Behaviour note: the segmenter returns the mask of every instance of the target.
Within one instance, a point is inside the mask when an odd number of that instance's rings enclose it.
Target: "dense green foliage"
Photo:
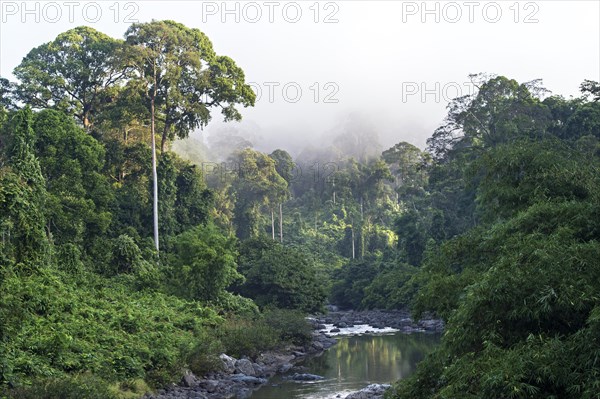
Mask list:
[[[458,120],[464,135],[442,148],[437,138],[429,142],[440,157],[436,169],[456,168],[455,161],[460,160],[459,185],[471,198],[475,218],[459,234],[445,238],[426,252],[420,271],[411,280],[419,289],[414,302],[416,312],[433,311],[447,321],[447,329],[439,349],[419,365],[416,375],[398,384],[388,398],[598,398],[600,369],[596,360],[599,354],[598,335],[600,231],[598,227],[600,184],[598,177],[597,138],[600,132],[595,125],[599,120],[591,111],[597,104],[551,96],[543,101],[528,93],[528,87],[503,78],[494,78],[483,85],[479,94],[469,101],[459,114],[466,118]],[[477,127],[468,118],[474,114],[495,116],[494,122]],[[448,180],[445,187],[457,186],[456,181]]]
[[[3,353],[2,381],[16,383],[28,381],[37,376],[59,376],[61,372],[91,372],[105,379],[114,381],[136,378],[147,378],[155,384],[164,384],[176,375],[186,349],[202,334],[203,326],[218,322],[218,318],[212,310],[156,292],[136,292],[129,288],[126,281],[107,279],[88,273],[72,274],[53,270],[44,270],[28,276],[20,275],[13,270],[4,270],[2,312],[3,327],[2,332],[3,345],[11,349]]]
[[[312,338],[311,327],[305,319],[303,312],[291,310],[271,308],[266,310],[263,315],[250,317],[246,316],[232,318],[227,321],[219,335],[220,340],[223,344],[225,351],[237,357],[246,356],[255,356],[267,350],[273,349],[282,343],[300,345],[308,343]]]
[[[319,311],[326,296],[323,281],[315,272],[314,260],[299,250],[292,247],[286,247],[274,241],[263,239],[246,240],[242,245],[239,268],[246,281],[235,289],[241,294],[253,299],[260,306],[274,305],[286,309],[297,309],[309,312]]]
[[[223,235],[212,223],[205,226],[198,226],[183,233],[174,239],[173,260],[170,264],[173,281],[172,285],[178,288],[177,293],[189,299],[207,301],[215,300],[233,283],[243,277],[236,270],[237,253],[235,247],[235,238]]]

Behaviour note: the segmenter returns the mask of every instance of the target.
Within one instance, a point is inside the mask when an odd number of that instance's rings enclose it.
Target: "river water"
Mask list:
[[[297,365],[306,367],[297,372],[315,374],[326,378],[324,380],[309,382],[297,382],[286,379],[286,375],[273,377],[268,384],[258,390],[252,395],[250,399],[319,399],[343,397],[348,393],[358,390],[371,383],[389,383],[409,376],[415,369],[416,364],[439,343],[440,335],[420,333],[412,334],[395,333],[386,335],[367,335],[339,337],[337,344],[319,356],[309,358]]]

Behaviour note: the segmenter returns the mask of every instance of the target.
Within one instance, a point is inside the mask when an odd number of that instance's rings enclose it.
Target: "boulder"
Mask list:
[[[182,378],[181,383],[182,386],[187,387],[192,387],[198,384],[195,376],[189,371],[186,371]]]
[[[253,364],[250,360],[246,359],[240,359],[235,362],[235,372],[238,373],[244,374],[248,376],[255,376],[256,373]]]
[[[312,348],[316,351],[322,351],[324,348],[323,343],[319,341],[315,341],[311,343],[311,348]]]
[[[221,360],[223,364],[223,371],[228,374],[231,374],[235,372],[235,369],[236,359],[225,354],[221,354],[219,357]]]
[[[345,397],[345,399],[382,399],[384,394],[385,394],[386,390],[390,388],[390,384],[372,384],[364,388],[359,391],[352,393]]]
[[[288,363],[295,358],[293,355],[288,355],[280,354],[272,352],[267,352],[258,356],[257,363],[261,363],[265,365],[269,366]]]
[[[254,373],[255,376],[263,376],[265,373],[265,367],[262,366],[262,365],[255,363],[253,363]]]

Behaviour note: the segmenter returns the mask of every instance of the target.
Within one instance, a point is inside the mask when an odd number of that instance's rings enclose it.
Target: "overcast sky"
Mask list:
[[[381,143],[386,147],[400,141],[409,141],[423,148],[426,139],[441,122],[448,99],[469,92],[468,77],[470,73],[485,72],[504,75],[522,82],[542,78],[546,87],[556,94],[578,95],[578,86],[585,79],[600,80],[600,1],[594,1],[426,1],[297,1],[216,2],[206,1],[82,1],[30,2],[0,0],[0,75],[11,79],[13,70],[30,49],[55,38],[59,33],[79,25],[87,25],[120,39],[131,22],[158,19],[172,19],[205,32],[212,41],[217,53],[230,56],[242,67],[259,96],[255,108],[243,110],[244,120],[239,128],[262,137],[261,146],[271,148],[308,142],[320,143],[327,132],[338,131],[350,115],[371,125],[379,134]],[[216,116],[207,130],[213,132],[223,127]]]

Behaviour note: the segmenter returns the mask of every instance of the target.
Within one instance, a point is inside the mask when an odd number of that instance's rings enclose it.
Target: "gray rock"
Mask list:
[[[258,356],[257,363],[261,363],[269,366],[277,364],[283,364],[288,363],[293,360],[294,356],[292,355],[287,355],[270,352],[268,352]]]
[[[244,374],[250,376],[255,376],[256,372],[251,361],[247,359],[240,359],[235,362],[235,372],[238,373]]]
[[[311,345],[312,348],[317,351],[322,351],[324,348],[324,344],[319,341],[314,341]]]
[[[284,373],[290,370],[293,366],[291,363],[287,363],[280,365],[277,371],[280,373]]]
[[[263,376],[265,373],[265,369],[262,365],[255,363],[253,363],[253,366],[255,374],[253,375],[258,376]]]
[[[235,369],[236,359],[225,354],[221,354],[219,357],[221,360],[223,364],[223,371],[228,374],[231,374],[235,372]]]
[[[267,381],[266,379],[262,378],[255,377],[242,374],[235,374],[231,376],[230,375],[229,379],[236,382],[240,382],[245,384],[258,385],[266,383]]]
[[[181,383],[182,386],[187,387],[192,387],[196,385],[197,385],[196,377],[190,372],[186,371],[182,378]]]
[[[345,399],[382,399],[384,394],[385,394],[386,390],[390,388],[390,384],[372,384],[364,388],[359,391],[352,393],[345,397]]]
[[[315,381],[322,380],[325,378],[323,377],[318,375],[305,373],[296,373],[289,377],[288,378],[295,381]]]
[[[436,331],[441,330],[443,329],[443,325],[441,321],[442,320],[436,320],[426,319],[428,320],[423,320],[419,321],[418,325],[423,328],[427,331]]]
[[[203,380],[201,381],[200,381],[199,385],[208,392],[211,393],[216,392],[219,386],[219,381],[215,380]]]

